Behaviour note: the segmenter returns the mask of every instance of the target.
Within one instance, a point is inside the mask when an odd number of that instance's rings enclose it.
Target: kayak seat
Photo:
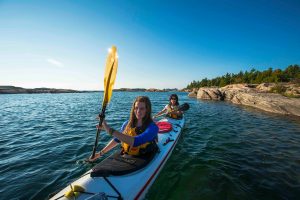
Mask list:
[[[92,177],[107,177],[111,175],[118,176],[119,176],[131,173],[141,169],[145,167],[149,163],[151,162],[155,155],[158,151],[158,149],[154,151],[140,156],[135,156],[124,154],[122,156],[121,151],[117,152],[105,159],[94,167],[90,175]]]

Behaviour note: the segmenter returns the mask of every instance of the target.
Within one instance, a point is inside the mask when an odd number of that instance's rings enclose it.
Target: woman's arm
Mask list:
[[[103,155],[108,152],[120,143],[116,142],[113,138],[102,150],[95,154],[94,158],[91,158],[90,156],[89,160],[92,161],[96,160],[97,159]]]
[[[128,144],[128,145],[132,146],[134,142],[134,137],[124,134],[116,130],[110,128],[104,119],[103,124],[103,126],[107,133],[108,133],[116,138],[121,141]]]
[[[155,123],[151,123],[146,129],[144,132],[139,135],[134,137],[123,134],[117,131],[115,131],[111,134],[115,137],[131,146],[135,147],[152,141],[157,137],[158,131],[159,130],[156,124]]]
[[[115,137],[119,140],[131,146],[133,146],[134,142],[134,137],[132,136],[127,135],[119,132],[115,130],[110,134]]]
[[[152,117],[155,118],[159,116],[164,113],[166,113],[167,109],[165,107],[164,109]]]
[[[120,143],[116,142],[113,138],[100,152],[102,153],[102,155],[108,152]]]
[[[103,122],[103,127],[106,131],[108,133],[116,138],[121,141],[131,146],[138,146],[147,142],[154,140],[157,136],[158,132],[158,127],[155,125],[157,124],[151,123],[149,126],[143,133],[135,137],[124,134],[120,132],[109,127],[105,120]],[[115,141],[114,141],[114,142],[118,143]]]

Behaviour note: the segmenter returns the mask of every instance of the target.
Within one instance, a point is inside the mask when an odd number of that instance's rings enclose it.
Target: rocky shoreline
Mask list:
[[[237,104],[254,107],[265,111],[279,114],[300,116],[300,89],[299,84],[283,83],[279,85],[272,83],[264,83],[260,84],[234,84],[219,88],[215,87],[204,87],[194,90],[187,95],[194,98],[209,100],[228,101],[232,103]],[[283,95],[276,93],[271,93],[279,89],[284,89]]]

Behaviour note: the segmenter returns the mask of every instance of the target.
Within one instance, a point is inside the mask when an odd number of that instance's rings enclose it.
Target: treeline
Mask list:
[[[262,72],[255,69],[251,69],[251,71],[244,71],[246,72],[241,71],[237,74],[229,73],[220,77],[212,78],[214,79],[209,79],[205,78],[200,81],[192,81],[187,87],[188,89],[204,87],[216,86],[221,87],[225,86],[229,84],[247,83],[254,84],[258,84],[266,82],[270,83],[285,82],[291,82],[300,83],[300,69],[299,65],[295,64],[297,65],[292,65],[288,66],[285,70],[277,69],[274,70],[271,68]]]

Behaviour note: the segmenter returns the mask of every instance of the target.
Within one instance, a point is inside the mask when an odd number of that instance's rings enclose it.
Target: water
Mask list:
[[[200,101],[188,98],[186,93],[178,93],[182,103],[189,102],[191,107],[186,116],[186,124],[181,137],[172,155],[151,188],[145,199],[273,199],[298,199],[300,195],[300,123],[299,118],[288,117],[271,114],[249,108],[237,106],[224,102]],[[91,168],[93,165],[80,162],[91,154],[95,138],[97,120],[95,118],[101,107],[103,93],[84,93],[80,94],[32,94],[0,95],[0,199],[45,199],[49,194],[62,188]],[[112,127],[117,128],[128,118],[131,105],[134,98],[139,95],[148,95],[152,101],[154,113],[160,111],[166,103],[170,93],[114,92],[113,97],[106,114],[107,120]],[[111,139],[107,134],[101,133],[98,147],[102,147]]]

